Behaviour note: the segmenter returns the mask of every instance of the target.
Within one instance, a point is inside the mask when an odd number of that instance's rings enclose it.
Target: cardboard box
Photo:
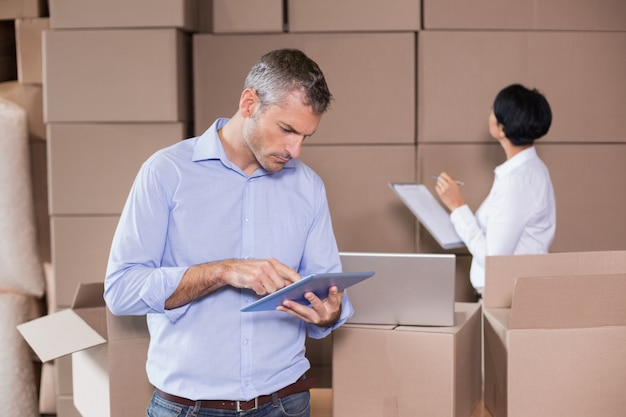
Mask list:
[[[517,82],[538,89],[545,94],[553,110],[554,118],[550,131],[540,143],[607,142],[622,143],[624,139],[623,129],[619,122],[623,117],[623,110],[626,106],[626,77],[626,61],[622,52],[626,49],[626,32],[555,32],[521,31],[421,31],[418,37],[418,142],[494,142],[488,133],[487,119],[496,94],[507,85]],[[592,107],[587,103],[600,103]],[[572,85],[581,86],[573,90]]]
[[[42,48],[42,42],[43,32],[49,28],[49,18],[23,18],[15,20],[15,32],[16,38],[17,60],[18,79],[20,83],[42,84],[43,80],[42,74],[43,70],[42,57],[43,53]]]
[[[49,0],[50,6],[51,29],[106,28],[178,28],[188,31],[193,31],[197,29],[197,0],[135,0],[131,2],[120,0]]]
[[[413,0],[396,0],[389,2],[382,2],[378,0],[344,0],[340,1],[328,0],[311,1],[307,0],[288,0],[287,4],[288,18],[288,32],[336,32],[341,31],[346,32],[371,31],[411,31],[418,32],[421,28],[421,2]]]
[[[486,406],[495,417],[550,416],[564,416],[579,417],[591,415],[616,416],[623,414],[626,404],[621,387],[626,370],[622,347],[626,341],[626,305],[622,302],[626,292],[626,251],[574,253],[488,257],[484,303],[484,350],[485,372],[484,397]]]
[[[332,333],[325,338],[319,339],[307,338],[305,342],[306,356],[312,366],[307,372],[307,376],[316,378],[316,388],[323,389],[332,388]]]
[[[51,216],[51,231],[53,252],[52,261],[56,291],[57,308],[68,308],[71,304],[77,287],[82,283],[103,282],[105,277],[108,257],[115,229],[120,216],[86,216],[78,215],[76,216]]]
[[[481,0],[469,2],[454,0],[422,0],[424,7],[424,29],[489,29],[522,30],[618,31],[626,29],[626,4],[620,0],[599,0],[592,2],[581,0],[544,0],[540,1],[526,0]]]
[[[481,368],[481,308],[479,303],[455,303],[455,327],[369,326],[345,325],[334,332],[333,357],[333,415],[337,417],[362,416],[410,417],[469,416],[481,398],[482,385]]]
[[[17,326],[19,331],[43,362],[67,355],[72,355],[73,383],[73,392],[74,404],[82,416],[110,416],[121,417],[143,415],[153,392],[153,387],[149,384],[145,372],[145,365],[149,336],[144,316],[114,316],[106,309],[103,298],[103,283],[80,285],[71,308]]]
[[[178,29],[137,29],[133,30],[53,30],[44,32],[44,113],[46,122],[178,122],[190,120],[190,79],[188,71],[189,51],[188,36]]]
[[[74,405],[73,397],[70,395],[59,395],[56,399],[56,417],[82,417]]]
[[[186,125],[181,123],[121,124],[65,124],[53,123],[48,125],[50,194],[50,215],[73,214],[97,214],[120,215],[134,179],[142,163],[157,150],[173,144],[186,138]],[[89,155],[97,155],[97,158],[85,158]]]
[[[319,174],[325,183],[336,238],[340,250],[355,252],[415,252],[416,218],[389,187],[387,182],[413,182],[415,178],[415,145],[376,145],[365,146],[357,145],[335,146],[307,146],[302,149],[300,158]],[[312,145],[317,140],[316,136],[306,140]],[[345,169],[348,167],[361,167],[354,169]],[[323,118],[321,124],[326,123]],[[365,167],[377,167],[371,169]]]
[[[591,251],[589,252],[575,252],[553,253],[538,255],[526,255],[492,256],[486,258],[486,264],[485,287],[483,297],[485,308],[511,308],[515,282],[520,277],[532,277],[566,275],[579,275],[614,274],[626,271],[626,251]]]
[[[211,22],[209,28],[201,28],[201,32],[224,33],[266,33],[270,32],[279,33],[283,32],[283,0],[257,0],[253,1],[245,0],[213,0],[210,3],[205,0],[200,0],[207,4],[199,6],[201,11],[210,8],[212,9],[207,12]]]
[[[2,0],[0,3],[0,20],[8,20],[26,17],[37,17],[44,16],[47,12],[47,1],[43,0]]]
[[[196,134],[201,133],[219,117],[230,117],[235,113],[245,77],[256,60],[262,55],[274,49],[288,47],[301,49],[317,62],[324,73],[334,99],[328,112],[324,115],[316,133],[308,142],[316,144],[414,144],[415,137],[415,33],[356,33],[241,35],[219,36],[206,34],[194,35],[194,117]],[[238,54],[230,56],[228,60],[217,60],[213,58],[235,50]],[[381,129],[381,121],[393,121],[386,124]]]

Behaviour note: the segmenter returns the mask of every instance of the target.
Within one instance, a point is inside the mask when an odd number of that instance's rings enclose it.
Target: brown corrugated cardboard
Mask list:
[[[50,6],[51,29],[103,28],[178,28],[190,31],[197,30],[197,0],[135,0],[131,2],[123,0],[49,0]]]
[[[56,414],[56,398],[55,375],[54,363],[50,362],[42,364],[39,391],[39,411],[42,415],[51,414]]]
[[[332,388],[332,332],[330,335],[324,338],[320,339],[306,338],[306,356],[310,363],[311,367],[307,372],[307,375],[316,378],[316,388]]]
[[[77,288],[81,283],[103,282],[106,271],[106,265],[114,232],[120,216],[51,216],[51,229],[53,253],[52,260],[54,271],[57,304],[57,308],[66,308],[70,306]]]
[[[534,277],[568,275],[614,274],[626,271],[626,251],[596,251],[594,252],[581,252],[553,253],[541,255],[527,255],[491,256],[486,259],[485,289],[483,295],[484,308],[511,308],[515,282],[518,277]]]
[[[593,280],[586,275],[546,277],[525,277],[516,279],[514,292],[515,296],[509,323],[509,329],[552,329],[583,328],[607,326],[626,326],[626,305],[623,298],[626,293],[626,275],[612,274],[606,275],[593,275]]]
[[[258,0],[254,1],[242,0],[212,0],[212,33],[260,33],[275,32],[279,33],[283,31],[283,0]]]
[[[196,134],[203,132],[217,117],[230,117],[235,113],[245,77],[253,63],[263,54],[277,48],[290,47],[301,49],[317,62],[324,73],[331,92],[334,96],[329,112],[324,115],[318,129],[309,142],[317,144],[388,144],[393,143],[412,144],[415,140],[415,34],[408,33],[363,33],[244,35],[220,36],[204,34],[194,36],[194,117]]]
[[[7,20],[28,17],[39,17],[44,15],[47,11],[47,2],[44,0],[2,0],[0,3],[0,20]]]
[[[186,126],[181,123],[129,124],[63,124],[53,123],[48,125],[50,188],[50,215],[71,214],[120,214],[133,181],[142,163],[155,151],[186,138]],[[96,154],[97,158],[87,157]]]
[[[49,18],[22,18],[15,21],[18,79],[20,83],[42,84],[43,80],[42,71],[43,67],[42,60],[42,33],[49,28]]]
[[[377,326],[345,325],[335,331],[333,350],[333,415],[337,417],[362,416],[410,417],[469,416],[480,399],[481,394],[480,303],[457,303],[455,310],[455,327],[441,327]]]
[[[413,0],[397,0],[389,2],[382,2],[378,0],[344,0],[340,1],[328,0],[311,1],[307,0],[288,0],[288,26],[289,32],[327,32],[350,31],[354,32],[363,31],[418,31],[421,27],[421,2]]]
[[[596,144],[570,143],[555,144],[546,138],[546,142],[540,141],[536,145],[538,154],[549,168],[555,191],[557,212],[557,222],[556,235],[550,251],[555,252],[600,251],[626,248],[626,234],[617,232],[626,228],[626,218],[621,207],[626,206],[626,193],[614,192],[622,186],[623,162],[626,158],[626,147],[617,143]],[[505,160],[504,150],[492,139],[492,143],[418,143],[417,180],[426,184],[434,194],[434,182],[431,177],[445,171],[464,182],[463,195],[470,208],[475,211],[487,195],[493,182],[493,169]],[[428,252],[439,251],[438,245],[425,230],[419,234],[419,251]]]
[[[81,285],[78,290],[72,308],[55,313],[20,325],[18,329],[43,362],[59,357],[72,354],[73,370],[73,395],[75,408],[83,415],[93,415],[123,417],[143,414],[153,391],[145,374],[145,362],[149,337],[144,316],[114,316],[106,309],[102,295],[103,291],[103,283]]]
[[[519,271],[512,299],[512,308],[484,308],[485,366],[484,403],[495,417],[522,417],[530,415],[540,417],[557,416],[580,417],[592,415],[621,416],[626,405],[622,387],[623,377],[626,371],[622,348],[626,342],[626,309],[623,300],[626,290],[626,274],[541,276],[524,277]],[[563,259],[553,260],[552,265],[566,267]],[[509,271],[516,270],[512,264]]]
[[[56,403],[57,412],[56,417],[82,417],[79,412],[75,408],[72,395],[58,395],[57,398],[57,405]]]
[[[388,182],[414,182],[415,154],[414,145],[355,146],[313,146],[317,139],[316,135],[306,141],[311,145],[303,147],[300,158],[318,173],[325,182],[334,229],[340,251],[357,252],[414,252],[415,244],[415,218],[388,186]]]
[[[71,356],[64,356],[66,357],[61,357],[54,360],[55,368],[55,383],[57,391],[57,396],[71,396],[73,383],[72,378],[72,365]]]
[[[500,89],[513,82],[528,83],[528,68],[530,64],[528,32],[497,32],[421,31],[418,37],[418,82],[417,93],[418,101],[417,110],[418,142],[491,142],[487,122],[493,100]]]
[[[462,255],[456,254],[456,268],[455,275],[456,279],[455,284],[455,301],[473,302],[477,301],[476,292],[470,281],[469,274],[472,258],[470,254]]]
[[[570,30],[574,31],[593,30],[613,30],[617,31],[626,29],[626,4],[620,0],[599,0],[591,2],[584,0],[544,0],[540,1],[526,0],[483,0],[468,2],[453,0],[423,0],[424,8],[424,29],[473,29]]]
[[[188,36],[178,29],[136,29],[132,30],[53,30],[44,32],[44,113],[46,122],[176,122],[190,120],[190,96],[188,66]]]
[[[538,153],[549,167],[555,190],[557,209],[557,226],[555,240],[550,250],[556,252],[626,250],[626,234],[620,232],[626,228],[626,217],[622,208],[626,205],[626,193],[618,191],[623,189],[623,177],[626,172],[626,167],[623,162],[626,158],[626,145],[617,143],[595,144],[551,144],[547,143],[538,145]]]
[[[626,79],[623,75],[626,71],[626,55],[620,52],[626,50],[626,31],[620,32],[562,32],[532,33],[529,37],[529,45],[531,64],[529,70],[529,83],[544,91],[553,109],[554,117],[553,125],[546,139],[558,142],[624,142],[623,125],[618,121],[623,118],[626,105]],[[626,2],[622,2],[623,10],[626,10]]]
[[[626,79],[622,76],[626,71],[626,60],[621,52],[626,49],[626,32],[597,32],[591,33],[571,32],[509,31],[423,31],[419,33],[418,82],[418,142],[488,142],[492,141],[487,130],[487,118],[495,96],[505,86],[512,83],[520,83],[537,88],[545,94],[551,105],[554,115],[553,125],[542,142],[623,142],[623,130],[619,120],[623,120],[623,110],[626,106]]]

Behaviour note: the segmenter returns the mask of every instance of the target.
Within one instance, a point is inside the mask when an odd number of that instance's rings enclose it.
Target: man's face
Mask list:
[[[289,160],[299,156],[304,139],[314,133],[321,119],[321,115],[315,114],[311,107],[302,103],[301,93],[294,92],[289,94],[281,105],[268,106],[262,109],[257,107],[252,117],[247,118],[244,126],[243,135],[245,141],[252,154],[261,167],[270,172],[279,172]]]

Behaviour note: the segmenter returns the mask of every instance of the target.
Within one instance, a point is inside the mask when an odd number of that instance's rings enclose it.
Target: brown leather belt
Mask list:
[[[277,398],[281,398],[298,393],[303,392],[315,387],[315,378],[306,378],[302,377],[295,382],[279,390],[273,394],[260,396],[248,401],[218,400],[200,400],[200,408],[210,408],[217,409],[234,410],[238,412],[254,410],[260,406],[271,402],[274,394]],[[187,406],[196,406],[196,401],[166,393],[156,388],[155,390],[158,396],[168,401]]]

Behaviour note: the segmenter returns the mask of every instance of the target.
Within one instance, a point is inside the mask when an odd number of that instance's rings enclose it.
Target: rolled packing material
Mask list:
[[[0,98],[0,214],[0,285],[0,290],[8,290],[40,297],[44,294],[45,281],[43,269],[38,251],[31,178],[27,118],[25,110],[10,101]]]
[[[15,293],[0,292],[0,340],[0,388],[3,398],[0,402],[0,416],[39,417],[39,408],[38,389],[35,374],[35,358],[30,348],[15,327],[20,324],[33,319],[33,304],[38,302],[34,297]]]

